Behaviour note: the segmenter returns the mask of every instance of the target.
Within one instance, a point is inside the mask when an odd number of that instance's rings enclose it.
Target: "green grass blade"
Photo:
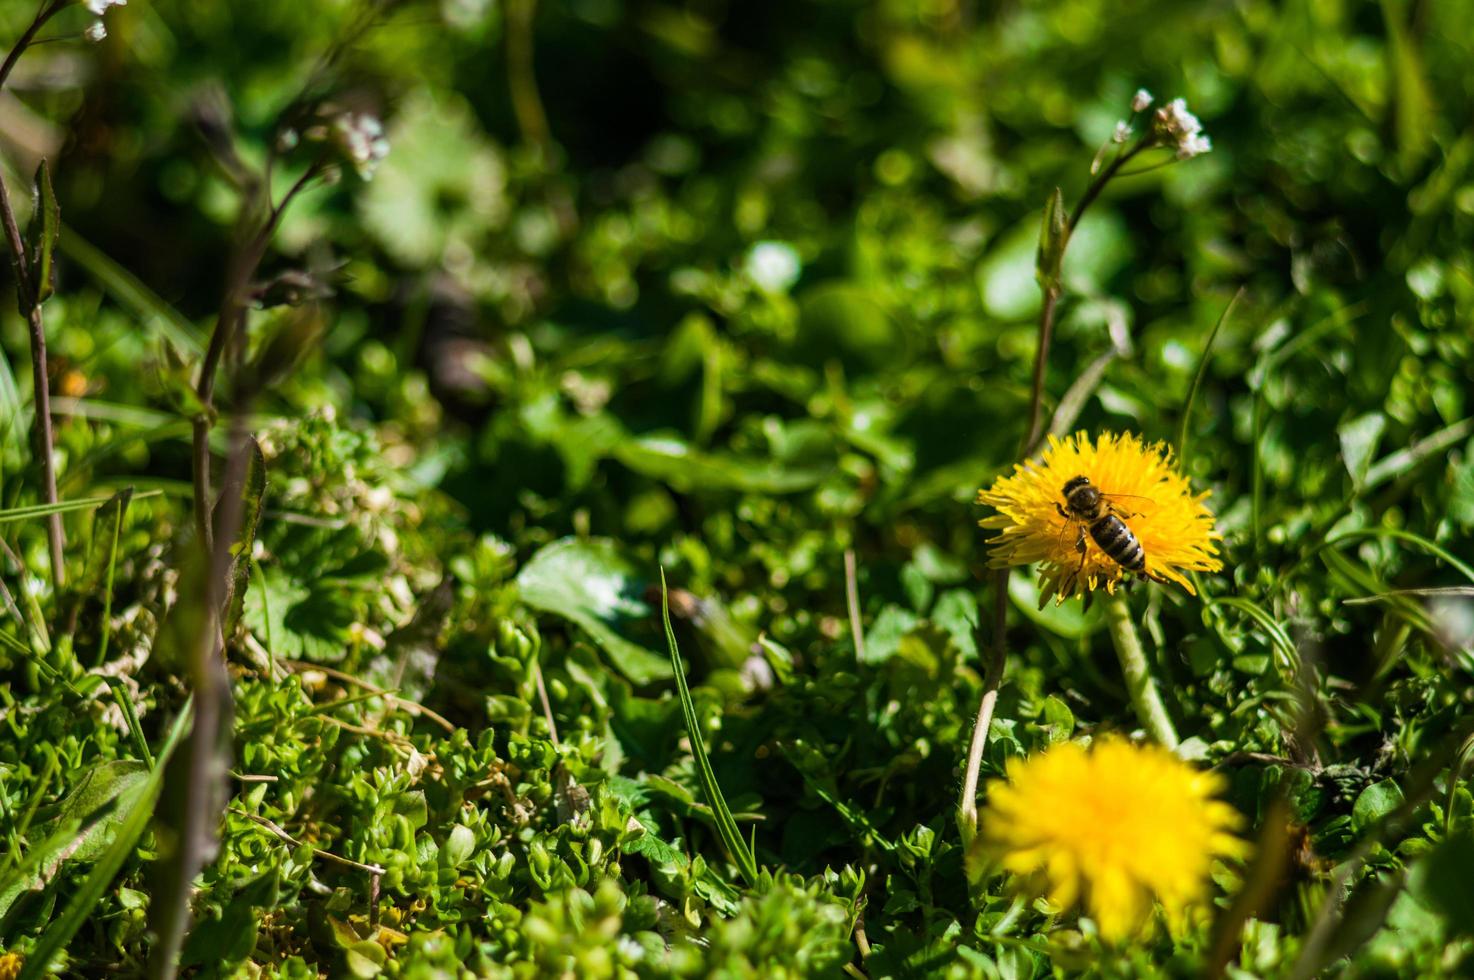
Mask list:
[[[1268,612],[1252,601],[1241,597],[1229,596],[1215,599],[1211,605],[1221,605],[1236,609],[1247,615],[1262,627],[1270,638],[1272,646],[1280,653],[1285,667],[1291,670],[1298,669],[1299,656],[1294,644],[1287,632]]]
[[[1209,363],[1216,338],[1238,302],[1245,292],[1245,288],[1241,286],[1233,295],[1217,320],[1205,343],[1203,351],[1199,359],[1195,375],[1182,409],[1179,434],[1177,442],[1177,455],[1179,460],[1186,462],[1190,420],[1193,407]]]
[[[736,864],[745,881],[750,885],[757,884],[758,868],[752,851],[742,836],[718,784],[708,758],[701,735],[699,722],[685,677],[676,639],[671,625],[666,578],[662,567],[661,577],[663,621],[684,720],[704,795],[715,819],[718,836]]]
[[[113,495],[108,495],[58,502],[54,504],[43,504],[0,510],[0,523],[7,523],[47,516],[54,513],[66,513],[96,508],[114,499]],[[134,493],[132,499],[141,499],[160,495],[162,491],[151,490]]]
[[[131,310],[143,323],[183,351],[196,355],[204,353],[205,345],[198,329],[124,267],[92,245],[72,228],[64,225],[60,241],[61,250],[94,277],[103,288],[121,305]]]
[[[1342,544],[1367,538],[1386,537],[1414,544],[1443,561],[1474,584],[1474,569],[1435,543],[1413,532],[1395,528],[1369,528],[1349,531],[1323,541],[1294,562],[1280,577],[1280,583],[1285,582],[1299,567],[1329,548],[1334,548]]]
[[[81,886],[73,895],[60,916],[52,921],[27,957],[17,980],[38,980],[47,974],[51,959],[66,947],[86,921],[133,851],[139,838],[148,826],[163,783],[165,767],[161,764],[154,768],[140,791],[131,811],[118,829],[112,843],[99,859]],[[188,704],[175,721],[159,754],[160,763],[168,760],[189,727],[188,722],[192,712]]]

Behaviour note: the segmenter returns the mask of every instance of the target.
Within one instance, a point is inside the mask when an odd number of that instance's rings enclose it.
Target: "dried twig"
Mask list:
[[[307,847],[313,852],[313,857],[365,872],[377,877],[385,874],[386,869],[381,866],[359,862],[310,845],[295,838],[276,823],[267,818],[250,813],[238,807],[230,806],[229,811],[268,831],[274,836],[293,847]]]
[[[317,671],[337,681],[355,686],[381,697],[414,716],[423,716],[449,733],[453,733],[456,729],[455,725],[436,712],[420,703],[410,700],[342,671],[330,667],[298,660],[278,658],[277,662],[295,673]]]

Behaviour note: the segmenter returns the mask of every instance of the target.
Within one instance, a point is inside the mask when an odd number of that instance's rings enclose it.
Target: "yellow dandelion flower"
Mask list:
[[[1045,896],[1063,910],[1081,901],[1107,942],[1135,937],[1149,921],[1153,899],[1160,903],[1173,930],[1178,932],[1208,897],[1210,864],[1217,857],[1241,857],[1248,845],[1233,833],[1242,821],[1234,807],[1215,798],[1223,787],[1222,776],[1197,769],[1159,746],[1140,746],[1107,737],[1088,750],[1076,742],[1063,743],[1030,758],[1009,760],[1006,783],[992,783],[981,822],[983,848],[1003,869],[1023,876],[1025,889]]]
[[[1184,570],[1217,571],[1223,566],[1216,556],[1214,517],[1203,503],[1209,492],[1194,494],[1187,479],[1174,468],[1170,450],[1161,443],[1146,445],[1133,433],[1104,433],[1094,442],[1084,431],[1061,440],[1051,435],[1040,459],[1016,465],[1012,474],[999,477],[988,490],[980,490],[976,501],[994,508],[999,512],[980,521],[980,526],[1003,530],[990,546],[993,567],[1039,563],[1041,608],[1052,596],[1056,602],[1102,587],[1113,594],[1122,577],[1133,573],[1098,545],[1089,522],[1068,513],[1065,484],[1082,476],[1102,494],[1100,514],[1115,514],[1141,547],[1140,574],[1161,582],[1174,582],[1193,592]],[[1126,538],[1115,540],[1118,557]],[[1123,554],[1135,558],[1135,549]]]
[[[23,959],[19,954],[11,952],[0,955],[0,980],[15,980],[19,975],[23,966]]]

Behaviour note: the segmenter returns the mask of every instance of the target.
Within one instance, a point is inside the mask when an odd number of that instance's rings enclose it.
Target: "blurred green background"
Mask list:
[[[1174,441],[1213,326],[1243,288],[1215,341],[1188,426],[1183,465],[1217,512],[1227,568],[1203,592],[1245,599],[1269,619],[1154,588],[1135,598],[1177,721],[1201,757],[1287,752],[1293,686],[1280,638],[1313,663],[1332,777],[1272,766],[1235,770],[1234,801],[1253,820],[1282,785],[1323,853],[1343,857],[1384,809],[1360,801],[1460,722],[1474,643],[1466,610],[1343,600],[1462,581],[1426,544],[1464,555],[1474,520],[1474,4],[1390,0],[961,2],[490,0],[398,3],[137,0],[108,12],[106,42],[39,46],[22,61],[0,105],[0,137],[13,175],[51,158],[66,228],[59,294],[46,305],[64,498],[132,485],[166,494],[134,505],[114,609],[159,610],[168,543],[188,522],[190,382],[220,296],[240,201],[230,159],[258,166],[300,95],[383,118],[392,150],[373,178],[311,188],[290,210],[261,276],[311,269],[333,285],[321,341],[252,408],[271,479],[246,632],[276,652],[386,679],[380,647],[435,651],[396,682],[485,741],[435,741],[452,774],[409,839],[445,839],[466,790],[501,752],[547,805],[556,763],[597,790],[610,858],[628,817],[715,860],[719,850],[699,818],[653,613],[656,562],[685,593],[675,613],[704,712],[723,711],[713,762],[736,811],[761,817],[757,855],[838,891],[826,868],[863,864],[872,874],[871,938],[893,964],[957,945],[956,921],[992,928],[1008,907],[1001,890],[973,905],[949,822],[982,674],[973,627],[988,590],[973,494],[1014,461],[1027,421],[1039,302],[1033,264],[1043,204],[1058,186],[1072,203],[1137,88],[1186,101],[1214,142],[1211,154],[1112,182],[1069,246],[1064,301],[1045,380],[1045,416],[1095,366],[1075,425]],[[1098,609],[1036,609],[1029,575],[1013,575],[1008,673],[985,771],[1075,731],[1132,724]],[[284,782],[262,812],[287,821],[322,777],[324,843],[396,864],[401,894],[437,895],[383,810],[412,791],[364,773],[403,764],[386,746],[324,737],[320,757],[272,740],[272,725],[317,711],[247,673],[237,679],[243,765],[278,765]],[[0,505],[34,503],[25,325],[9,311],[0,322]],[[106,724],[78,736],[53,702],[5,762],[38,773],[43,742],[77,765],[127,748]],[[725,886],[650,846],[619,886],[733,911]],[[522,863],[501,878],[485,871],[486,906],[561,923],[567,884],[527,883]],[[235,820],[201,906],[228,907],[227,878],[254,860],[260,832]],[[178,664],[150,662],[144,677],[150,733],[179,702]],[[855,549],[867,655],[858,663],[846,616],[843,554]],[[538,646],[566,749],[552,753],[528,672]],[[283,934],[303,930],[298,867],[283,870]],[[515,846],[496,813],[476,825],[478,848]],[[29,2],[0,6],[0,37],[14,37],[32,15]],[[1410,968],[1412,940],[1387,941],[1379,968]],[[458,922],[460,899],[434,899],[421,924]],[[275,169],[278,197],[307,165],[299,151]],[[18,541],[33,568],[46,566],[39,524]],[[1419,933],[1424,967],[1441,954],[1442,924]],[[1386,869],[1432,845],[1414,829]],[[778,899],[740,922],[785,922]],[[269,344],[273,313],[255,317],[252,344]],[[711,955],[746,948],[736,925]],[[117,643],[153,636],[144,616]]]
[[[472,526],[551,540],[576,525],[658,539],[734,512],[670,493],[671,478],[702,481],[701,491],[782,484],[781,500],[850,534],[860,526],[892,545],[919,519],[962,554],[973,537],[961,503],[1014,451],[1026,398],[1037,298],[1031,264],[1040,204],[1056,185],[1078,198],[1093,157],[1137,87],[1189,100],[1216,144],[1208,157],[1115,183],[1071,249],[1070,290],[1046,389],[1053,400],[1113,341],[1132,346],[1085,409],[1084,423],[1170,435],[1209,327],[1241,283],[1249,294],[1220,339],[1195,428],[1203,434],[1192,472],[1232,504],[1250,488],[1248,368],[1276,338],[1318,329],[1299,352],[1317,367],[1268,378],[1264,467],[1271,488],[1342,479],[1335,428],[1372,407],[1385,415],[1384,443],[1397,443],[1463,418],[1468,382],[1471,60],[1474,15],[1464,5],[1421,3],[622,3],[618,2],[396,4],[330,72],[334,100],[386,119],[393,152],[372,184],[313,190],[290,214],[267,272],[307,262],[343,270],[322,352],[273,394],[271,410],[286,416],[327,404],[381,424],[418,450],[420,473],[460,501]],[[141,3],[110,13],[111,37],[96,49],[41,48],[21,66],[5,129],[22,173],[41,150],[54,157],[67,225],[194,322],[207,323],[217,298],[236,205],[230,180],[197,132],[199,117],[232,116],[241,157],[258,160],[321,57],[363,12],[358,3]],[[102,278],[72,253],[53,350],[89,398],[156,403],[144,370],[161,341],[125,309],[97,300]],[[183,478],[183,456],[157,444],[119,468]],[[21,364],[21,325],[9,319],[5,348]],[[10,34],[28,13],[20,3],[5,14]]]

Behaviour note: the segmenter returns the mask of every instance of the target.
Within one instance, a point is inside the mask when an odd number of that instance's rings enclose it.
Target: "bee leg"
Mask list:
[[[1085,529],[1082,526],[1078,531],[1076,546],[1076,550],[1080,556],[1080,563],[1075,574],[1075,580],[1078,581],[1083,573],[1083,570],[1087,555],[1087,538]]]
[[[1069,521],[1069,515],[1061,505],[1057,502],[1054,505],[1061,518],[1062,517]]]

